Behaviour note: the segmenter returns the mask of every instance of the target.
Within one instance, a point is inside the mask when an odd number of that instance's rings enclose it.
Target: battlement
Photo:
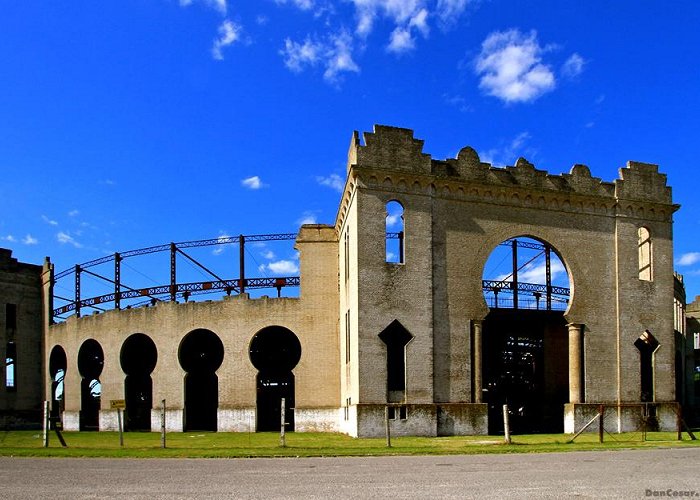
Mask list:
[[[353,168],[391,171],[402,174],[411,174],[464,182],[478,185],[522,188],[548,192],[554,192],[608,198],[612,201],[623,200],[672,205],[672,194],[665,174],[659,173],[657,165],[630,161],[626,167],[620,169],[620,178],[611,183],[592,175],[588,166],[581,164],[574,165],[569,172],[557,175],[538,169],[524,158],[519,158],[514,165],[500,168],[481,161],[477,152],[470,146],[462,148],[455,159],[436,160],[422,151],[424,141],[415,138],[412,129],[375,125],[372,133],[363,133],[364,145],[360,143],[359,132],[353,132],[348,158],[348,172]]]

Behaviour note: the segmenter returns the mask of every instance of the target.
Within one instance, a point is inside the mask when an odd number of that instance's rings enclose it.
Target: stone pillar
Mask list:
[[[569,403],[583,403],[582,390],[582,376],[581,357],[582,335],[583,325],[579,324],[571,323],[567,325],[569,333]]]
[[[482,403],[483,395],[482,368],[482,320],[472,320],[473,350],[473,363],[472,367],[473,379],[473,403]]]

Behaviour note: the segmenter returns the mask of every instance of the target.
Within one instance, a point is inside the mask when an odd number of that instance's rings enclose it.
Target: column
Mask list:
[[[473,379],[473,403],[482,403],[483,396],[482,369],[482,320],[471,320],[472,327],[473,343],[472,349],[473,359],[472,369]]]
[[[569,403],[579,403],[583,402],[582,391],[582,376],[581,363],[582,333],[583,325],[579,324],[571,323],[567,325],[569,333]]]

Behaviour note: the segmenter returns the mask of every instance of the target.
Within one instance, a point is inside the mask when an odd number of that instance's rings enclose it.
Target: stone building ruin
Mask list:
[[[677,206],[657,165],[629,161],[614,182],[601,181],[584,165],[575,165],[568,174],[551,175],[520,158],[513,167],[497,168],[481,161],[474,149],[465,146],[454,159],[432,160],[411,130],[377,125],[372,133],[353,134],[348,154],[347,177],[335,222],[330,225],[303,225],[295,242],[300,255],[300,295],[295,298],[251,298],[246,292],[207,302],[160,301],[151,307],[123,309],[52,322],[52,279],[44,278],[44,395],[67,430],[90,429],[111,430],[117,427],[116,410],[109,409],[109,400],[126,399],[128,424],[134,429],[160,429],[160,402],[165,398],[168,430],[264,431],[278,428],[281,396],[290,403],[286,419],[290,430],[339,432],[362,437],[383,435],[388,406],[393,434],[430,436],[499,433],[495,408],[522,393],[522,431],[572,432],[584,425],[600,403],[621,404],[653,403],[660,429],[675,429],[673,218]],[[522,241],[565,266],[568,287],[529,289],[515,277],[486,283],[483,269],[494,249],[505,243],[517,251]],[[615,417],[618,432],[636,427],[634,412],[621,405]],[[521,291],[537,298],[537,310],[516,306]],[[508,308],[486,300],[487,294],[513,297]],[[398,231],[387,226],[387,208],[402,221]],[[557,292],[565,298],[561,311],[549,306]],[[102,389],[99,399],[89,395],[96,381]],[[58,376],[63,391],[57,399]],[[54,272],[47,262],[45,277]]]

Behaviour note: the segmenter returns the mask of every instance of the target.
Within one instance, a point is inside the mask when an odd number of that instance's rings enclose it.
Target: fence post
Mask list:
[[[50,418],[49,405],[49,401],[44,401],[43,408],[43,447],[48,447],[49,443],[49,434]]]
[[[385,425],[386,441],[386,445],[387,447],[391,447],[391,436],[390,427],[389,410],[389,406],[385,406]]]
[[[505,443],[507,444],[511,444],[512,442],[510,433],[509,422],[509,418],[508,405],[504,403],[503,408],[504,430],[505,439]]]
[[[164,398],[161,402],[161,448],[166,449],[166,401]]]
[[[599,443],[603,443],[604,441],[604,410],[605,408],[603,404],[599,405],[599,416],[600,414],[599,421]]]
[[[280,428],[280,447],[286,447],[285,426],[285,398],[281,398],[281,405]]]

